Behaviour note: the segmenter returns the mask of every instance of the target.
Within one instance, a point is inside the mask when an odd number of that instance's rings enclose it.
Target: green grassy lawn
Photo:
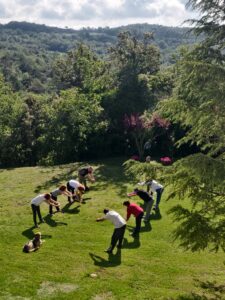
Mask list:
[[[176,226],[167,212],[175,203],[175,201],[165,201],[166,191],[163,196],[159,214],[153,214],[150,224],[143,228],[139,240],[135,240],[129,236],[129,231],[134,224],[134,217],[129,220],[122,251],[117,252],[113,255],[109,255],[103,251],[108,247],[113,229],[113,225],[108,221],[98,223],[94,220],[102,215],[102,211],[105,207],[116,210],[125,216],[125,210],[122,204],[126,197],[126,192],[131,191],[134,186],[125,179],[121,165],[122,160],[114,159],[94,164],[97,181],[84,196],[86,203],[81,205],[74,203],[68,208],[66,197],[59,197],[61,204],[65,209],[65,214],[57,213],[51,219],[48,215],[48,207],[45,203],[41,205],[41,211],[47,223],[40,225],[40,230],[45,241],[39,251],[27,254],[22,252],[23,245],[32,238],[34,232],[30,200],[39,193],[49,192],[60,184],[76,177],[78,165],[74,164],[48,168],[40,167],[0,170],[1,193],[0,198],[0,264],[1,268],[0,277],[0,299],[91,299],[95,300],[132,299],[177,299],[181,300],[200,299],[223,299],[223,295],[225,279],[224,263],[224,254],[207,251],[199,253],[186,252],[173,242],[171,235],[172,229]],[[89,277],[91,273],[97,273],[97,278]],[[131,200],[141,203],[139,199],[135,197]]]

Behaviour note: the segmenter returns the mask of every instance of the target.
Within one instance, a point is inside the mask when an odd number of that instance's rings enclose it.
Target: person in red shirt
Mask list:
[[[140,231],[142,218],[143,218],[144,212],[142,208],[136,204],[134,203],[130,203],[130,201],[127,201],[123,202],[123,205],[127,207],[127,216],[126,221],[128,221],[132,213],[135,216],[136,220],[136,226],[132,234],[130,234],[134,237],[138,235]]]

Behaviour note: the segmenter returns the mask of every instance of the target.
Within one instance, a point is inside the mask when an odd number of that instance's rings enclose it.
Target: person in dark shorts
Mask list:
[[[79,181],[71,179],[67,183],[67,189],[71,194],[72,195],[68,196],[68,202],[71,203],[76,200],[81,203],[83,202],[82,195],[84,193],[85,189],[84,185],[79,182]],[[71,200],[71,196],[72,198],[74,200]]]
[[[93,174],[94,171],[92,167],[91,166],[87,166],[89,167],[86,167],[79,169],[78,174],[79,182],[85,186],[85,190],[88,191],[89,189],[89,187],[87,185],[87,180],[88,180],[93,183],[95,182],[95,178]]]
[[[67,189],[66,185],[61,185],[60,187],[54,190],[50,193],[52,199],[56,201],[57,201],[57,197],[61,195],[65,195],[66,196],[71,197],[72,195]],[[53,215],[53,205],[50,204],[49,207],[49,214],[52,215]],[[59,206],[56,206],[56,211],[59,212],[61,211]]]

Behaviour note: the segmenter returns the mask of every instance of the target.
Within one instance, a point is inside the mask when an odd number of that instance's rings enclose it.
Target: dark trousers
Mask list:
[[[87,188],[88,190],[87,184],[86,175],[84,176],[78,174],[79,182],[84,185],[86,191]]]
[[[141,222],[144,214],[143,212],[139,214],[136,218],[136,226],[133,232],[133,235],[139,234],[141,226]]]
[[[165,189],[161,188],[159,189],[157,189],[156,192],[157,196],[156,197],[156,208],[160,207],[159,206],[159,205],[163,191]]]
[[[75,189],[69,185],[69,181],[67,184],[67,190],[73,194]],[[71,203],[71,197],[68,196],[68,202]]]
[[[49,214],[53,214],[53,205],[50,204],[49,207]],[[56,201],[57,201],[57,197],[53,196],[50,192],[51,196],[51,198]],[[60,208],[58,207],[55,208],[57,209],[55,210],[60,211]]]
[[[115,247],[118,241],[118,246],[121,247],[122,245],[123,240],[125,232],[126,226],[125,224],[124,226],[123,226],[119,228],[115,228],[111,239],[111,243],[110,250],[113,250]]]
[[[33,213],[33,219],[35,227],[37,224],[37,214],[39,218],[40,223],[41,222],[43,221],[40,210],[40,206],[37,206],[33,204],[31,204],[32,211]]]

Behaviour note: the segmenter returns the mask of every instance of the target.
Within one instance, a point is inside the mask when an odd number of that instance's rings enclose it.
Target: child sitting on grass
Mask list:
[[[33,240],[28,241],[24,246],[23,248],[23,252],[28,253],[35,251],[39,249],[42,243],[41,236],[41,232],[36,232],[38,233],[35,233]]]

